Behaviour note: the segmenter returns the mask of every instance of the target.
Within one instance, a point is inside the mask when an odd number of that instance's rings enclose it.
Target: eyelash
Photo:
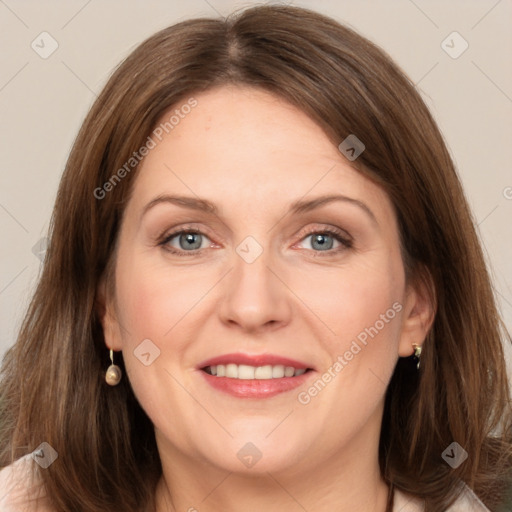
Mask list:
[[[301,239],[302,240],[313,234],[328,234],[341,243],[341,247],[324,251],[313,251],[316,257],[332,256],[332,255],[353,247],[353,241],[344,235],[342,231],[335,228],[325,228],[323,229],[311,229],[304,233]],[[158,245],[163,247],[163,249],[175,255],[182,257],[190,257],[199,256],[207,248],[188,251],[178,250],[167,245],[170,241],[178,235],[185,234],[199,234],[207,237],[209,236],[196,228],[188,227],[184,227],[180,229],[167,234],[158,243]]]

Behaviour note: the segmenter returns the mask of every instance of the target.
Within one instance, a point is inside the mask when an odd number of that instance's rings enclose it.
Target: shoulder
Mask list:
[[[490,512],[488,509],[468,486],[463,485],[462,493],[454,504],[445,511],[447,512]],[[424,501],[396,489],[393,512],[424,512]]]
[[[424,512],[424,507],[423,500],[401,491],[395,488],[394,495],[393,512]]]
[[[489,510],[476,495],[468,486],[464,485],[462,493],[457,501],[449,508],[447,512],[490,512]]]
[[[33,461],[32,454],[28,454],[6,467],[0,469],[0,510],[3,512],[53,512],[49,507],[43,503],[44,495],[42,491],[41,483],[34,466],[35,462]]]

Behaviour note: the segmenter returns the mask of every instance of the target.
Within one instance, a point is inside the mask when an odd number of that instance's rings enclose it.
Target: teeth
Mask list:
[[[227,366],[226,364],[225,375],[226,377],[233,378],[238,378],[238,365],[234,364],[228,364]]]
[[[272,377],[275,378],[280,378],[284,377],[284,366],[282,365],[277,365],[272,367]]]
[[[305,373],[307,369],[296,369],[293,367],[281,365],[268,365],[257,367],[243,364],[239,365],[231,363],[226,365],[216,365],[207,367],[207,373],[219,377],[223,377],[234,378],[244,380],[266,380],[276,378],[290,377],[299,376]]]
[[[284,376],[287,377],[292,377],[294,374],[295,369],[292,367],[285,367],[284,370]]]
[[[238,368],[238,378],[241,379],[250,380],[255,378],[255,368],[251,366],[245,365],[239,365]]]
[[[254,372],[254,378],[257,379],[273,379],[272,374],[273,374],[271,365],[265,365],[267,366],[257,367]]]

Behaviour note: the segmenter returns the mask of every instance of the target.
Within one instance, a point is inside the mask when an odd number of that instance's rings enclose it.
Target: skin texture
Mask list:
[[[121,224],[115,266],[115,298],[107,299],[105,282],[99,285],[106,345],[116,351],[122,350],[128,376],[138,400],[154,424],[164,474],[157,491],[158,510],[247,511],[384,511],[388,489],[380,476],[377,454],[385,391],[398,357],[413,354],[412,343],[422,344],[432,322],[432,311],[424,290],[410,287],[405,281],[396,216],[387,193],[352,167],[319,127],[301,111],[267,92],[247,87],[223,86],[195,96],[199,104],[143,159]],[[235,352],[250,354],[275,354],[303,361],[315,369],[301,388],[266,399],[235,398],[209,387],[197,365],[210,357]],[[307,389],[347,351],[358,335],[378,321],[397,302],[402,308],[346,365],[307,405],[299,402],[296,395]],[[145,206],[161,193],[204,198],[218,205],[218,215],[196,211],[168,203],[157,204],[140,217]],[[333,202],[305,213],[287,214],[291,202],[337,193],[364,202],[375,216],[375,221],[360,207],[348,201]],[[174,230],[190,226],[205,235],[195,237],[201,252],[191,257],[186,240],[177,235],[166,244],[182,252],[183,257],[171,253],[158,243]],[[250,235],[264,252],[249,265],[235,250]],[[159,357],[146,367],[133,352],[147,338],[161,351]],[[236,455],[248,441],[257,447],[262,457],[253,467],[246,467]],[[328,237],[322,249],[315,241],[325,228],[339,228],[343,237],[352,237],[352,248]]]

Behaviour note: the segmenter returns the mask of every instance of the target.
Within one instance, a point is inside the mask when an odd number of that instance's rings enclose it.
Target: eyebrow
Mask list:
[[[292,203],[291,204],[287,214],[297,214],[304,213],[336,201],[346,202],[355,205],[364,211],[378,227],[378,223],[376,217],[370,208],[362,201],[343,195],[323,195],[310,200],[299,200]],[[149,202],[143,209],[141,214],[141,218],[151,209],[157,205],[163,203],[174,204],[186,208],[219,216],[219,209],[215,204],[205,199],[185,196],[159,195]]]

